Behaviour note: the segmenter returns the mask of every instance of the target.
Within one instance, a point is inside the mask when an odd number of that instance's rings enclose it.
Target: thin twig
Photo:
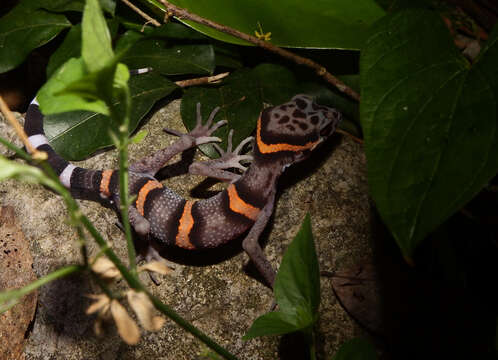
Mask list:
[[[247,41],[295,62],[295,63],[306,66],[315,70],[318,75],[322,77],[328,82],[334,86],[340,91],[346,94],[359,102],[360,98],[359,94],[345,84],[327,71],[325,67],[308,58],[303,57],[259,39],[255,37],[199,16],[191,13],[184,9],[178,7],[165,0],[159,0],[166,8],[166,17],[175,16],[180,19],[187,19],[210,27],[217,30]]]
[[[220,82],[223,78],[227,77],[230,73],[228,72],[224,72],[226,73],[222,73],[212,76],[196,78],[178,81],[174,83],[183,88],[185,87],[194,86],[205,84],[211,84]]]
[[[161,25],[158,21],[154,19],[147,14],[131,3],[127,0],[122,0],[122,2],[126,4],[128,6],[134,11],[148,21],[147,22],[146,24],[150,23],[157,27],[160,27]]]
[[[362,144],[364,143],[363,139],[357,137],[346,131],[342,129],[335,129],[336,132],[349,137],[354,141],[357,143]]]
[[[1,96],[0,97],[0,112],[2,112],[7,120],[14,129],[20,139],[21,139],[29,153],[31,154],[33,158],[39,160],[43,160],[47,159],[47,155],[45,152],[39,151],[31,145],[29,141],[27,135],[24,130],[15,117]]]

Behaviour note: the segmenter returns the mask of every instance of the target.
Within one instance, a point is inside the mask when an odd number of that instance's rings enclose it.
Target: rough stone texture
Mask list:
[[[263,237],[264,250],[273,266],[277,267],[287,246],[297,232],[306,212],[310,213],[321,269],[331,271],[372,256],[369,244],[370,208],[367,193],[364,155],[361,146],[346,138],[335,135],[319,151],[306,161],[288,169],[280,183],[276,211]],[[281,340],[277,337],[264,337],[245,342],[240,339],[255,318],[269,310],[272,303],[271,291],[243,270],[249,258],[241,251],[240,240],[220,252],[209,252],[202,256],[181,254],[171,256],[178,263],[173,274],[161,278],[162,284],[156,287],[144,276],[152,291],[186,318],[242,359],[278,359]],[[195,359],[206,349],[203,345],[170,321],[157,333],[144,333],[141,342],[136,346],[127,346],[117,336],[113,325],[109,326],[105,337],[98,338],[93,333],[93,318],[83,314],[89,302],[83,295],[99,290],[85,275],[57,281],[41,289],[38,311],[26,351],[28,359]],[[67,224],[67,213],[61,197],[39,186],[10,181],[0,183],[0,205],[13,205],[26,237],[30,240],[35,272],[39,277],[63,265],[81,261],[74,230]],[[321,358],[329,358],[343,341],[362,333],[341,307],[334,296],[329,279],[322,278],[322,300],[320,309],[318,352]],[[179,130],[183,128],[179,116],[179,101],[174,101],[153,115],[144,127],[150,133],[142,143],[130,146],[130,159],[137,159],[174,141],[173,137],[162,133],[161,129],[166,126]],[[116,225],[117,218],[113,211],[93,202],[80,200],[82,210],[112,244],[121,259],[126,259],[125,240]],[[186,197],[203,180],[199,177],[181,176],[163,182]],[[116,151],[107,151],[77,165],[101,169],[117,166]],[[92,254],[98,249],[92,240],[87,245]]]

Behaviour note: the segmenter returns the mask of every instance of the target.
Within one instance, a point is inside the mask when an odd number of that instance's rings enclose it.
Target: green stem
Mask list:
[[[120,196],[120,211],[127,244],[129,266],[132,273],[136,275],[136,252],[133,242],[129,220],[129,208],[131,204],[129,196],[128,155],[127,147],[128,145],[128,134],[130,117],[131,99],[128,87],[126,86],[120,89],[120,103],[124,104],[124,109],[121,120],[120,115],[111,104],[107,104],[111,110],[111,116],[115,123],[120,123],[119,130],[118,142],[117,146],[119,151],[119,174]]]
[[[138,291],[142,291],[149,296],[156,309],[171,319],[200,340],[213,350],[227,359],[238,360],[235,356],[219,345],[200,330],[181,317],[180,315],[171,308],[149,293],[145,286],[139,281],[137,276],[127,269],[111,249],[107,245],[106,241],[102,237],[87,218],[83,216],[81,220],[92,236],[101,247],[107,256],[116,266],[130,287]]]
[[[28,153],[27,153],[21,149],[16,146],[12,144],[6,140],[4,138],[0,137],[0,143],[7,147],[9,149],[15,152],[18,156],[27,161],[31,161],[31,158]]]
[[[61,268],[42,277],[19,289],[17,289],[0,293],[0,301],[6,305],[0,306],[0,313],[6,311],[16,303],[18,299],[27,294],[52,281],[59,278],[67,276],[76,272],[82,271],[86,268],[84,266],[76,265],[71,265]],[[5,303],[12,301],[14,303],[5,304]]]
[[[166,315],[175,322],[181,327],[199,339],[203,342],[209,347],[217,353],[227,359],[237,360],[238,358],[219,345],[215,342],[209,337],[200,330],[181,317],[181,316],[168,306],[162,302],[157,298],[148,292],[145,288],[143,291],[147,294],[157,310]]]

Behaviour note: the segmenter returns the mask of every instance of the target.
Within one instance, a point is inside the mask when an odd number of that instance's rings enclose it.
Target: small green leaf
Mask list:
[[[0,19],[0,73],[6,72],[14,68],[20,64],[32,50],[45,44],[51,40],[65,28],[72,25],[63,15],[53,14],[43,10],[35,10],[22,6],[18,6]]]
[[[311,318],[315,317],[318,310],[320,299],[320,287],[318,262],[312,235],[309,213],[304,220],[299,232],[289,246],[283,258],[275,280],[274,288],[275,298],[282,311],[287,312],[291,311],[299,306],[303,306],[312,314]]]
[[[136,42],[121,60],[131,68],[140,68],[148,66],[161,73],[167,75],[192,74],[201,74],[208,75],[213,73],[215,64],[214,57],[214,51],[212,45],[198,45],[194,44],[180,45],[169,45],[165,40],[152,38],[154,39],[146,39]]]
[[[274,292],[276,301],[280,307],[280,311],[266,314],[255,320],[244,339],[267,335],[279,335],[296,331],[311,332],[312,327],[318,316],[318,309],[320,297],[319,268],[311,230],[311,221],[308,213],[298,233],[289,246],[283,258],[274,283]]]
[[[118,124],[111,123],[110,117],[84,111],[75,111],[71,112],[46,116],[44,120],[44,128],[50,143],[58,154],[69,160],[82,160],[97,150],[112,145],[112,140],[109,136],[109,129],[117,129]],[[132,102],[129,131],[133,133],[139,122],[152,107],[156,101],[166,96],[176,89],[176,85],[155,72],[138,75],[130,77],[129,84]]]
[[[242,340],[248,340],[257,337],[261,336],[274,335],[280,335],[289,333],[294,332],[300,330],[300,329],[295,323],[293,316],[286,314],[282,312],[270,312],[259,317],[254,321],[247,333],[243,336]]]
[[[108,115],[109,111],[103,100],[96,100],[97,96],[97,91],[94,77],[86,75],[82,58],[76,59],[72,58],[58,69],[56,73],[49,80],[40,90],[37,97],[41,109],[44,114],[52,114],[61,113],[78,109],[92,111]],[[61,94],[63,90],[67,89],[71,84],[74,88],[72,93]],[[88,97],[81,96],[83,94]]]
[[[410,257],[417,246],[432,231],[473,197],[497,173],[498,165],[498,101],[498,25],[493,31],[472,67],[454,46],[452,38],[438,14],[422,10],[408,10],[385,17],[373,28],[371,37],[365,44],[360,63],[362,100],[360,110],[365,139],[365,145],[371,194],[384,221],[392,233],[405,256]]]
[[[130,141],[135,144],[138,144],[142,142],[148,134],[148,131],[146,130],[140,130],[132,137]]]
[[[354,338],[341,345],[341,346],[335,355],[330,360],[377,360],[377,354],[374,346],[370,342],[365,339],[361,338]]]
[[[87,0],[82,21],[82,46],[81,53],[86,67],[88,71],[95,72],[103,69],[108,66],[114,59],[114,55],[111,44],[111,36],[101,9],[98,0]]]

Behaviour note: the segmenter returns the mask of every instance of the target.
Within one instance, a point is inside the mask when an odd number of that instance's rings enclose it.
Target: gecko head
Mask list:
[[[342,118],[342,114],[337,110],[333,108],[316,104],[310,96],[300,94],[293,97],[289,102],[263,110],[258,121],[256,139],[255,156],[262,158],[278,158],[282,160],[285,166],[305,159],[313,149],[331,135]]]

